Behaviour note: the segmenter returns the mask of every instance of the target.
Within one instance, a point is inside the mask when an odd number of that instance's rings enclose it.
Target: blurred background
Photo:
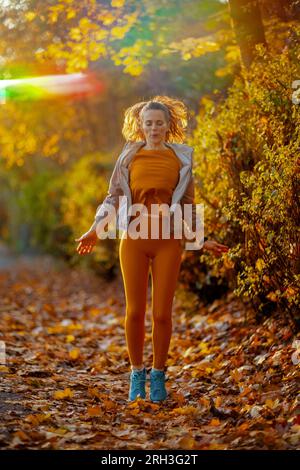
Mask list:
[[[231,290],[246,301],[251,301],[259,314],[267,314],[278,308],[295,318],[299,315],[299,110],[296,80],[300,80],[299,54],[300,4],[295,0],[128,0],[80,0],[0,0],[0,230],[2,262],[7,254],[49,255],[72,266],[81,265],[110,280],[119,275],[118,240],[103,240],[89,257],[79,257],[74,240],[87,230],[93,222],[96,208],[105,197],[112,169],[124,142],[121,131],[125,109],[138,101],[150,99],[157,94],[164,94],[184,100],[190,113],[186,143],[195,147],[196,202],[205,203],[205,235],[230,246],[230,252],[220,260],[197,252],[184,252],[180,282],[181,290],[191,308],[201,299],[207,303]],[[70,80],[65,83],[62,77],[68,75]]]

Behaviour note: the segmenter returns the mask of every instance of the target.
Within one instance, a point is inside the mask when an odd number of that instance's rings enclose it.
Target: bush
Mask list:
[[[299,54],[299,41],[300,31],[299,27],[292,32],[299,39],[290,42],[289,47],[276,56],[271,56],[263,47],[257,48],[257,56],[249,71],[244,70],[235,80],[225,100],[215,103],[212,98],[204,97],[201,101],[201,107],[197,120],[197,126],[190,144],[195,147],[196,200],[205,204],[205,234],[232,247],[223,261],[203,254],[211,276],[228,279],[236,294],[245,299],[250,299],[260,316],[278,309],[297,322],[299,318],[300,287],[300,245],[299,238],[300,202],[299,198],[300,180],[299,135],[299,105],[292,103],[292,81],[300,79]]]

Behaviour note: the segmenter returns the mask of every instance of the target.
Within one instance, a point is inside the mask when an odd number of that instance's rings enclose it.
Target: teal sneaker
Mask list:
[[[130,380],[129,401],[133,401],[134,400],[139,396],[144,399],[146,398],[145,383],[146,385],[146,369],[144,366],[144,369],[140,370],[136,369],[131,371],[130,378]]]
[[[157,371],[152,368],[150,372],[150,400],[154,402],[158,402],[166,399],[168,395],[165,386],[165,372],[163,371]]]

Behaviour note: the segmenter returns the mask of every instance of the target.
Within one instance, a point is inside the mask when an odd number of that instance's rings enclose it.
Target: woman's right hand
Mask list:
[[[87,232],[77,239],[74,241],[79,242],[78,247],[77,245],[76,251],[81,255],[89,254],[93,249],[95,245],[97,242],[98,236],[97,238],[96,230],[92,230]]]

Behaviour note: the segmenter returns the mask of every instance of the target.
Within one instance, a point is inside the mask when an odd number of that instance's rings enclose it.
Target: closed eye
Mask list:
[[[157,121],[157,123],[161,125],[162,124],[164,123],[161,121]],[[152,121],[147,121],[146,123],[147,125],[152,123],[150,122]]]

